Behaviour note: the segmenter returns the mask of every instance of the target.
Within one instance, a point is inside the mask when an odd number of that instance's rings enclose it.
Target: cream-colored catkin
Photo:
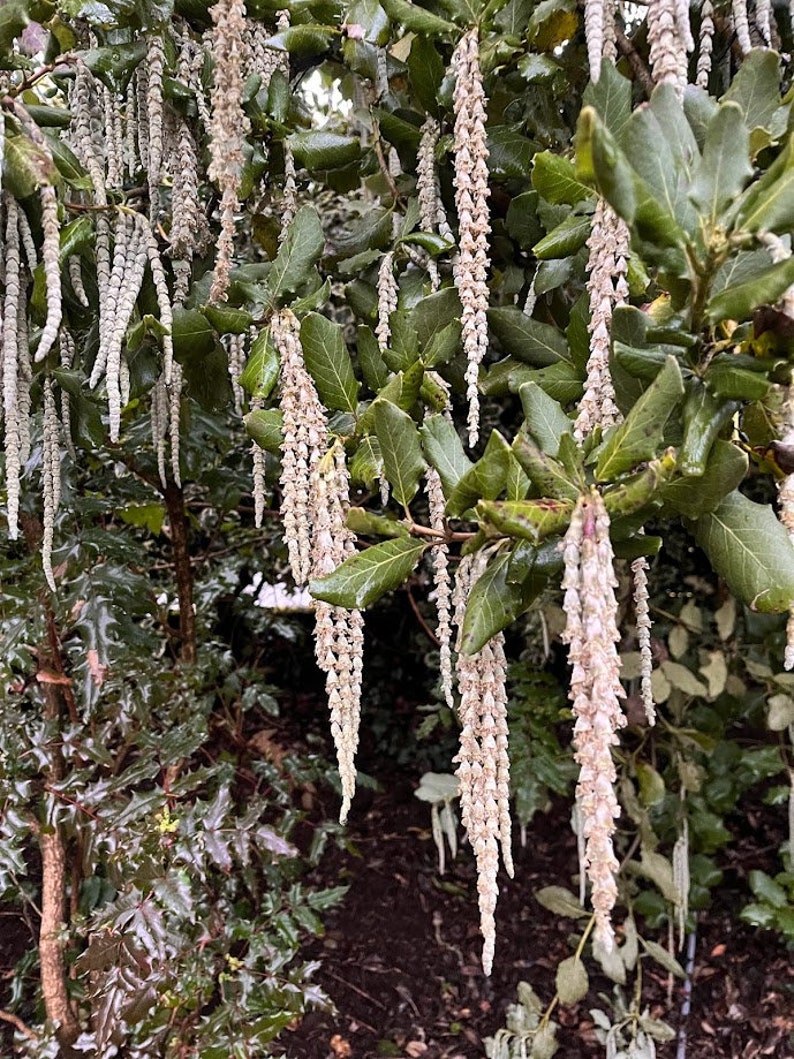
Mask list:
[[[604,33],[605,9],[612,0],[585,0],[584,7],[584,21],[590,79],[595,84],[600,78],[602,56],[604,52]]]
[[[696,70],[696,85],[707,91],[712,65],[715,27],[714,20],[714,9],[711,0],[703,0],[701,8],[701,16],[699,36],[699,46]]]
[[[61,483],[59,431],[59,424],[52,380],[48,374],[43,383],[43,432],[42,455],[43,517],[43,532],[41,549],[43,570],[49,587],[55,593],[56,586],[52,565],[52,556],[55,521],[60,501]]]
[[[691,42],[691,32],[689,25],[688,8],[685,13],[677,0],[649,0],[647,18],[649,53],[652,77],[655,84],[669,83],[673,85],[681,99],[688,83],[688,72],[687,49]]]
[[[640,556],[631,563],[634,585],[635,623],[640,659],[640,691],[648,725],[653,726],[656,720],[656,714],[652,688],[651,622],[649,608],[648,573],[648,562],[644,556]]]
[[[126,211],[113,217],[113,250],[109,272],[100,297],[99,342],[97,353],[89,380],[89,385],[92,389],[97,385],[106,369],[109,341],[117,322],[117,306],[125,272],[129,266],[131,238],[135,230],[134,220]]]
[[[38,255],[29,221],[24,209],[22,207],[18,212],[20,248],[24,255],[25,261],[31,274],[34,272],[38,264]]]
[[[63,437],[67,451],[74,461],[77,457],[71,434],[71,410],[68,392],[62,388],[60,392],[60,411]],[[58,338],[60,367],[65,371],[71,370],[75,355],[75,343],[73,337],[66,329],[62,327]]]
[[[281,226],[279,236],[279,246],[285,240],[289,227],[297,212],[297,193],[296,170],[294,155],[291,146],[285,140],[284,145],[284,176],[283,193],[280,208]]]
[[[686,924],[689,908],[690,873],[689,860],[689,839],[688,820],[684,815],[681,832],[674,845],[672,857],[672,869],[674,885],[677,891],[679,900],[675,902],[677,923],[679,939],[679,949],[683,947],[686,934]]]
[[[242,106],[245,15],[244,0],[217,0],[210,11],[213,23],[212,46],[214,70],[211,100],[212,106],[209,177],[219,185],[221,192],[220,214],[221,230],[216,246],[216,263],[210,301],[225,301],[234,254],[235,214],[238,207],[238,192],[242,175],[244,143],[250,124]]]
[[[156,237],[149,225],[143,224],[144,230],[143,235],[146,241],[146,250],[153,282],[156,294],[161,325],[166,329],[162,337],[163,373],[166,384],[170,384],[173,364],[173,308],[169,291],[167,279],[160,255]]]
[[[769,48],[772,43],[772,32],[771,21],[772,9],[771,0],[756,0],[755,13],[755,26],[765,47]]]
[[[281,470],[282,518],[290,565],[296,585],[305,585],[312,572],[311,484],[317,464],[329,445],[326,415],[312,379],[305,367],[299,336],[300,326],[292,311],[283,310],[271,319],[271,338],[280,357],[280,405],[283,417],[283,433]]]
[[[346,821],[355,791],[355,756],[359,740],[361,684],[363,665],[363,618],[360,612],[317,601],[315,605],[315,653],[319,667],[326,675],[326,691],[342,789],[341,824]],[[313,577],[320,577],[330,572],[355,551],[353,534],[345,525],[349,503],[349,478],[342,444],[338,441],[315,463],[311,477],[310,518],[312,529],[311,552],[311,572]]]
[[[569,660],[572,670],[569,694],[573,704],[575,758],[580,767],[576,796],[582,816],[587,874],[591,885],[591,899],[596,919],[595,938],[609,951],[614,939],[610,916],[617,896],[616,873],[619,865],[611,842],[620,808],[614,788],[616,773],[610,747],[618,742],[616,732],[626,721],[618,700],[626,694],[620,683],[620,659],[616,645],[620,635],[617,625],[616,577],[609,533],[609,518],[600,493],[595,488],[579,497],[563,545],[564,567],[563,588],[566,625],[562,638],[569,646]]]
[[[163,488],[167,488],[166,449],[166,441],[169,423],[169,405],[168,388],[162,373],[153,386],[151,394],[150,420],[152,441],[157,463],[159,480]]]
[[[736,41],[743,55],[747,54],[752,48],[748,13],[747,0],[732,0],[731,7],[731,11],[734,27]]]
[[[40,195],[42,211],[42,232],[43,236],[42,251],[46,291],[47,314],[35,357],[36,363],[44,360],[56,342],[62,316],[62,298],[59,257],[60,237],[60,227],[58,217],[58,204],[55,189],[52,185],[46,184],[40,188]]]
[[[168,388],[168,430],[170,446],[170,460],[172,477],[177,487],[181,488],[181,411],[183,380],[183,370],[178,361],[174,360],[172,367],[171,382]]]
[[[573,434],[578,441],[584,440],[598,425],[604,429],[621,421],[622,417],[616,401],[609,363],[612,315],[615,307],[624,303],[628,297],[628,287],[626,279],[629,247],[629,233],[626,225],[603,199],[599,199],[593,217],[588,244],[589,249],[587,290],[589,294],[590,316],[588,327],[590,338],[590,350],[584,394],[579,403]]]
[[[81,261],[79,255],[70,255],[67,260],[67,269],[72,290],[80,305],[85,308],[89,308],[89,299],[83,281]]]
[[[480,552],[476,557],[466,556],[460,562],[456,576],[453,600],[458,631],[456,671],[460,698],[459,714],[461,723],[460,744],[456,758],[462,819],[477,862],[480,925],[484,943],[482,959],[484,972],[490,975],[495,949],[495,909],[498,896],[498,850],[501,843],[503,860],[509,875],[513,873],[509,803],[509,771],[505,685],[506,673],[502,634],[498,634],[473,656],[462,653],[462,632],[467,603],[473,586],[485,568],[485,558]]]
[[[389,251],[383,257],[379,268],[377,282],[377,321],[375,332],[381,351],[388,348],[391,336],[390,316],[398,307],[398,285],[394,273],[394,251]]]
[[[149,192],[150,217],[155,223],[159,210],[159,188],[162,175],[164,152],[164,114],[163,81],[165,62],[165,56],[162,39],[158,34],[151,34],[147,40],[147,88],[146,93],[148,128],[148,154],[147,173]]]
[[[438,228],[438,215],[441,208],[435,157],[440,133],[438,122],[433,117],[428,117],[422,126],[420,143],[417,155],[417,182],[416,187],[420,213],[420,225],[423,232],[435,233]],[[437,262],[430,256],[426,264],[432,291],[437,291],[440,287],[440,276]]]
[[[256,529],[263,526],[266,507],[266,457],[265,450],[253,439],[251,443],[252,465],[252,491],[254,503],[254,522]],[[264,402],[259,398],[252,398],[251,403],[251,410],[256,411],[264,407]]]
[[[436,633],[439,643],[439,664],[443,697],[449,709],[454,709],[454,685],[452,655],[452,584],[449,566],[449,547],[443,538],[433,545],[431,554],[437,619]],[[435,468],[429,467],[425,475],[425,488],[428,500],[430,528],[439,534],[446,534],[445,508],[446,504],[440,476]]]
[[[235,414],[242,417],[245,397],[240,381],[245,365],[245,335],[229,335],[225,342],[227,353],[228,370],[233,394]],[[253,402],[250,407],[254,408]]]
[[[487,311],[489,299],[487,276],[489,265],[488,155],[486,128],[486,101],[479,59],[478,30],[474,29],[464,34],[453,53],[452,68],[455,79],[453,98],[455,117],[453,145],[455,157],[454,166],[455,199],[459,226],[459,252],[454,274],[462,306],[462,343],[467,361],[466,377],[468,408],[468,445],[475,446],[479,436],[479,369],[488,347]]]
[[[18,357],[17,402],[19,429],[19,453],[20,464],[23,468],[30,457],[31,449],[31,392],[33,377],[33,367],[30,353],[26,291],[23,286],[17,308],[17,345]]]
[[[5,194],[6,231],[5,236],[5,292],[2,321],[3,406],[4,414],[4,437],[8,532],[11,539],[16,540],[18,536],[21,461],[20,454],[20,414],[18,397],[19,355],[18,315],[21,289],[20,264],[20,245],[17,202],[11,195]]]

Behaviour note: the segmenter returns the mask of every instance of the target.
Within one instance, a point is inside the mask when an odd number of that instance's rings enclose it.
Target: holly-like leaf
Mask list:
[[[662,444],[664,428],[684,392],[684,388],[680,368],[674,356],[668,356],[665,366],[632,408],[624,422],[611,432],[600,454],[596,468],[597,481],[610,481],[639,464],[656,456]]]
[[[375,430],[380,446],[386,477],[392,487],[395,498],[406,509],[417,492],[419,480],[426,466],[421,448],[418,430],[408,414],[389,401],[379,398],[372,406]]]
[[[306,279],[312,267],[320,258],[324,245],[324,236],[319,217],[315,209],[310,206],[304,206],[298,212],[289,226],[286,238],[280,248],[267,277],[266,288],[273,302],[280,300],[286,293],[295,291]]]
[[[490,563],[473,587],[467,603],[461,638],[461,649],[464,654],[470,655],[476,653],[496,634],[508,626],[527,606],[533,595],[532,591],[525,591],[522,585],[508,581],[506,577],[510,560],[510,554],[502,554]],[[544,583],[542,579],[537,579],[537,592]]]
[[[776,516],[771,506],[754,503],[736,490],[727,496],[715,511],[699,518],[695,525],[696,539],[707,555],[714,569],[726,582],[733,593],[752,609],[764,612],[785,612],[794,600],[794,551],[786,530]]]
[[[415,568],[426,546],[423,542],[401,537],[375,545],[348,558],[338,568],[322,578],[312,580],[309,585],[310,594],[315,598],[337,606],[362,609],[370,605],[387,592],[400,586]]]
[[[314,380],[320,397],[327,408],[355,413],[357,407],[359,386],[354,374],[350,355],[345,344],[341,325],[335,323],[318,313],[311,312],[301,322],[300,337],[306,367]]]

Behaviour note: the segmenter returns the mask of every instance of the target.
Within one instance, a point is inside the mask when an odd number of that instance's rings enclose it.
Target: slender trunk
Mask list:
[[[194,664],[197,659],[197,640],[193,593],[193,580],[188,543],[188,526],[184,506],[184,495],[182,489],[169,480],[164,496],[170,523],[179,611],[181,647],[180,658],[185,664]]]

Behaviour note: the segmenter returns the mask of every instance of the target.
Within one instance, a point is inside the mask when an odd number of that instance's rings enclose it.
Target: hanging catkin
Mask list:
[[[671,83],[674,87],[682,99],[688,80],[687,50],[693,46],[689,24],[688,6],[675,0],[649,0],[647,19],[650,64],[654,84]]]
[[[390,319],[391,313],[397,309],[398,303],[398,285],[393,273],[394,259],[394,251],[389,251],[383,256],[379,269],[377,283],[377,321],[375,332],[380,349],[385,350],[389,346],[391,334]]]
[[[55,593],[56,587],[52,566],[52,554],[55,520],[60,501],[61,481],[60,466],[59,425],[52,380],[48,374],[43,383],[43,434],[42,457],[43,513],[42,561],[44,574],[50,589]]]
[[[280,206],[281,226],[279,237],[279,245],[281,245],[286,237],[289,226],[297,211],[297,192],[295,160],[291,146],[285,140],[284,145],[284,174],[283,195]]]
[[[610,747],[617,742],[616,730],[626,723],[619,701],[625,694],[620,682],[620,660],[616,646],[620,636],[617,626],[616,578],[613,567],[613,554],[609,536],[609,518],[600,493],[594,489],[579,497],[564,542],[564,604],[566,626],[562,638],[569,646],[569,660],[572,670],[569,696],[573,704],[575,758],[580,767],[576,796],[582,816],[587,873],[592,889],[591,899],[596,918],[595,937],[608,951],[613,945],[611,913],[618,892],[615,877],[618,865],[611,840],[620,811],[614,788],[616,773]]]
[[[2,339],[4,431],[8,532],[12,540],[17,539],[21,468],[20,449],[20,419],[18,399],[18,364],[19,360],[18,309],[20,302],[20,247],[18,217],[18,206],[12,196],[5,194],[6,219],[5,258],[5,294],[3,306]]]
[[[734,26],[736,41],[743,55],[747,54],[752,48],[752,42],[750,33],[747,0],[732,0],[731,6],[731,10]]]
[[[147,68],[147,89],[146,93],[148,128],[148,154],[147,173],[149,192],[150,216],[154,224],[156,220],[159,208],[159,191],[163,162],[163,139],[164,125],[163,80],[165,57],[162,39],[154,34],[148,37],[146,62]]]
[[[173,310],[166,277],[154,232],[146,225],[144,231],[147,255],[153,282],[155,288],[161,325],[166,329],[162,337],[163,365],[163,373],[166,384],[170,384],[173,364]]]
[[[439,642],[440,662],[440,672],[444,699],[450,709],[454,708],[452,654],[451,645],[452,637],[451,580],[449,566],[449,547],[443,540],[434,545],[431,553],[437,618],[436,633]],[[441,479],[436,468],[429,467],[425,476],[425,489],[428,499],[430,526],[437,533],[442,534],[446,532],[445,501]]]
[[[78,255],[69,255],[67,262],[67,267],[72,290],[80,305],[85,308],[89,308],[89,300],[83,282],[81,260]]]
[[[417,156],[417,194],[420,212],[420,223],[422,231],[433,233],[437,231],[439,211],[441,207],[435,159],[435,153],[439,137],[439,126],[434,118],[428,117],[422,127],[420,143]],[[437,262],[430,256],[426,265],[431,285],[431,291],[437,291],[440,287],[440,276]]]
[[[485,569],[485,557],[479,552],[476,557],[466,556],[461,560],[456,575],[453,600],[458,631],[456,669],[460,699],[460,745],[456,758],[462,819],[477,862],[480,926],[484,941],[482,958],[484,973],[491,973],[495,948],[495,909],[498,896],[498,847],[501,842],[503,862],[509,875],[513,874],[509,801],[509,775],[503,635],[499,633],[473,655],[464,655],[461,650],[462,631],[467,602],[474,584]]]
[[[265,452],[257,442],[252,440],[251,444],[252,464],[252,490],[254,502],[254,524],[257,529],[263,526],[266,503],[266,457]],[[251,402],[251,410],[255,411],[264,408],[264,402],[259,398],[253,398]]]
[[[166,451],[166,439],[168,431],[168,390],[162,373],[152,387],[150,415],[152,441],[155,452],[158,470],[158,477],[163,488],[167,488]]]
[[[672,857],[672,864],[673,880],[680,899],[675,902],[676,910],[676,915],[679,937],[679,948],[683,948],[686,932],[686,924],[689,908],[690,873],[689,862],[689,841],[688,820],[684,814],[681,831],[674,845]]]
[[[59,260],[60,228],[58,218],[58,206],[55,188],[46,183],[39,189],[42,209],[42,255],[46,288],[47,314],[35,358],[37,363],[44,360],[54,346],[60,325],[62,312],[60,268]]]
[[[713,15],[714,11],[711,0],[703,0],[701,8],[701,16],[699,36],[699,45],[696,72],[696,85],[704,90],[708,89],[709,78],[711,70],[715,28]]]
[[[61,413],[62,433],[67,450],[72,459],[76,459],[76,452],[71,434],[71,412],[68,392],[61,388]],[[59,341],[60,367],[65,371],[69,371],[73,364],[75,352],[75,344],[72,335],[63,327],[59,334]]]
[[[242,58],[244,54],[245,6],[243,0],[217,0],[210,11],[213,21],[212,50],[214,69],[211,101],[212,106],[209,177],[218,184],[221,190],[220,218],[221,232],[216,245],[217,252],[214,277],[210,295],[210,301],[225,301],[234,252],[235,214],[238,207],[238,191],[242,174],[244,143],[250,124],[242,106]]]
[[[479,369],[488,345],[487,312],[489,297],[487,275],[489,264],[488,236],[490,232],[488,204],[489,189],[488,184],[485,96],[479,60],[478,32],[473,28],[462,37],[453,54],[452,65],[455,81],[453,100],[455,114],[454,137],[454,184],[459,227],[459,254],[455,271],[455,279],[462,306],[462,343],[467,360],[468,442],[473,447],[479,438]]]
[[[640,659],[641,698],[649,726],[655,725],[656,716],[652,688],[651,622],[649,612],[648,574],[648,564],[645,556],[639,556],[631,565],[634,582],[635,620]]]
[[[626,225],[603,199],[599,199],[593,218],[588,242],[589,252],[587,285],[590,304],[590,353],[587,366],[587,377],[584,394],[579,404],[573,432],[577,440],[585,439],[598,425],[605,429],[620,421],[622,417],[616,403],[609,363],[611,319],[614,308],[626,301],[628,294],[626,278],[629,235]]]

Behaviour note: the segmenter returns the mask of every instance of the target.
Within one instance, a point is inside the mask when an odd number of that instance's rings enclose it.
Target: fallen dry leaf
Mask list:
[[[726,953],[727,949],[727,944],[721,943],[714,946],[710,953],[710,957],[714,958],[717,957],[722,956]]]
[[[421,1041],[411,1041],[406,1044],[405,1049],[406,1055],[410,1057],[410,1059],[418,1059],[426,1054],[428,1050],[428,1045]]]
[[[350,1043],[338,1034],[334,1034],[330,1040],[330,1048],[335,1059],[349,1059],[352,1055],[352,1051]]]
[[[97,650],[93,649],[88,649],[87,654],[87,662],[94,687],[101,688],[106,678],[108,667],[99,661],[99,656]]]
[[[73,683],[70,678],[64,674],[59,674],[46,670],[39,670],[36,675],[36,681],[42,684],[62,686],[69,686]]]

